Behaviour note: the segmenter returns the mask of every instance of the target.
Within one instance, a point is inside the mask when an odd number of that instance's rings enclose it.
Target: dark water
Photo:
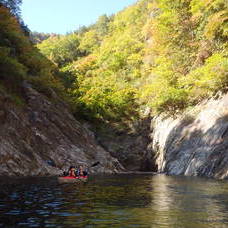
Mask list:
[[[196,178],[177,177],[173,177],[161,175],[151,176],[141,176],[116,176],[94,177],[86,184],[66,184],[62,185],[58,184],[55,178],[39,178],[11,180],[6,183],[2,179],[0,183],[0,227],[102,227],[161,227],[194,228],[209,227],[213,228],[218,227],[228,227],[228,181],[220,181]]]

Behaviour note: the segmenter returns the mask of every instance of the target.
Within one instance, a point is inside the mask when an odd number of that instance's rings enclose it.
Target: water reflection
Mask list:
[[[197,178],[175,177],[160,175],[154,176],[115,176],[93,177],[87,184],[69,184],[59,185],[55,178],[20,179],[12,180],[7,184],[3,179],[0,183],[0,227],[109,227],[174,227],[181,228],[187,227],[191,228],[218,227],[228,227],[228,182]]]
[[[152,178],[151,185],[154,187],[152,193],[151,210],[155,215],[150,217],[151,223],[156,225],[159,227],[167,226],[168,223],[170,227],[221,227],[228,223],[227,217],[228,213],[228,187],[227,182],[220,182],[213,180],[195,178],[177,177],[173,177],[160,175]]]

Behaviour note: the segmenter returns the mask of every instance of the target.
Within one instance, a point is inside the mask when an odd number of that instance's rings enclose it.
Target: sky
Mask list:
[[[81,26],[85,25],[86,26],[95,23],[98,17],[104,14],[110,15],[119,11],[130,5],[138,1],[136,0],[24,0],[21,9],[22,13],[22,17],[25,23],[31,31],[43,32],[48,33],[58,33],[63,34],[77,30]]]

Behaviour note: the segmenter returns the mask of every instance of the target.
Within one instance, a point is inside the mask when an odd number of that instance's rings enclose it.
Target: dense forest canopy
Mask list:
[[[196,104],[202,100],[211,96],[219,90],[226,91],[228,83],[227,39],[228,35],[228,2],[224,0],[140,0],[134,5],[111,17],[104,16],[100,17],[95,25],[91,26],[83,31],[64,36],[51,38],[38,45],[41,52],[57,65],[67,78],[69,73],[72,84],[66,88],[76,104],[85,115],[93,118],[116,119],[127,118],[145,107],[150,107],[154,113],[163,112],[176,113],[188,107]]]
[[[218,91],[226,92],[228,87],[228,0],[140,0],[135,4],[114,15],[108,16],[103,14],[96,23],[87,27],[84,26],[72,33],[65,35],[34,33],[30,35],[42,54],[37,50],[22,32],[17,20],[9,15],[9,8],[14,15],[18,15],[20,11],[18,7],[22,1],[14,0],[10,1],[0,0],[0,4],[8,7],[0,7],[0,77],[12,81],[20,81],[25,78],[33,83],[39,88],[54,88],[70,100],[71,106],[75,113],[89,120],[99,120],[107,122],[124,122],[134,120],[146,107],[150,107],[153,113],[166,112],[170,114],[176,114],[198,103],[204,99],[212,96]]]

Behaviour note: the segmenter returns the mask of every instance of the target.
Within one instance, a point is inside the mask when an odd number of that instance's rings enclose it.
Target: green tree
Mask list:
[[[79,57],[84,56],[84,52],[79,48],[80,42],[78,35],[74,34],[69,34],[71,35],[63,36],[53,36],[39,44],[37,46],[45,56],[46,56],[55,64],[60,67],[64,66],[65,65],[70,62],[77,60]]]
[[[100,16],[97,21],[95,25],[95,28],[97,32],[100,35],[98,36],[103,36],[107,35],[108,31],[109,31],[109,27],[110,19],[105,13],[104,15]]]

